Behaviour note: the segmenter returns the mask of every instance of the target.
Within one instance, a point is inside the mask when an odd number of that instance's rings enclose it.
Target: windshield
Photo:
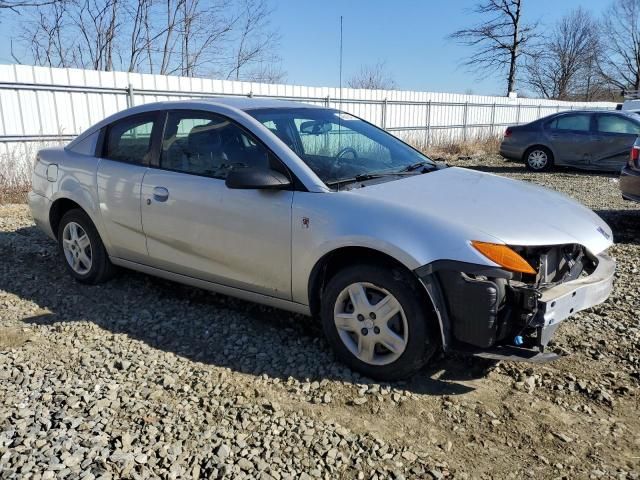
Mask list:
[[[286,109],[257,109],[248,112],[276,135],[298,155],[318,176],[322,181],[329,185],[337,184],[343,181],[372,175],[407,172],[422,164],[432,168],[435,164],[427,157],[390,134],[358,118],[346,113],[330,109],[312,108]]]

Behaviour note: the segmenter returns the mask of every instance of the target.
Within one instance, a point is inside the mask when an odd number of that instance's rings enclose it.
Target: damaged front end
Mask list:
[[[450,261],[439,261],[416,270],[434,303],[440,320],[444,347],[496,359],[546,361],[555,357],[544,350],[561,321],[574,313],[602,302],[607,298],[612,288],[615,262],[605,254],[593,256],[582,245],[567,245],[540,247],[510,247],[533,267],[532,273],[515,272],[504,269]]]

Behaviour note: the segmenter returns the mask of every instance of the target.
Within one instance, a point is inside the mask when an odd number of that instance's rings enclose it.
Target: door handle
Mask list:
[[[159,202],[165,202],[169,197],[169,191],[164,187],[154,187],[153,192],[153,199]]]

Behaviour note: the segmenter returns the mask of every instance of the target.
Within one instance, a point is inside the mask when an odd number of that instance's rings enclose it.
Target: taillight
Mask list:
[[[504,133],[504,137],[506,138],[511,136],[512,134],[512,130],[509,128],[507,128]]]
[[[630,168],[640,169],[640,146],[638,146],[634,145],[631,150],[628,164]]]

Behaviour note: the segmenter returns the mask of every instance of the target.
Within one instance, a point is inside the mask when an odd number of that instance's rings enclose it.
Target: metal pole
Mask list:
[[[128,107],[130,108],[134,106],[135,105],[134,101],[134,90],[132,84],[129,84],[127,88],[127,99]]]
[[[383,102],[382,109],[382,128],[385,129],[387,125],[387,106],[388,102],[386,98],[385,98]]]
[[[495,131],[495,120],[496,108],[496,104],[495,101],[492,105],[491,118],[490,125],[490,129],[491,135],[493,135]]]
[[[467,137],[467,119],[468,105],[468,101],[465,101],[464,105],[463,116],[463,140],[466,141]]]
[[[516,124],[520,124],[521,108],[521,104],[518,104],[517,109]]]
[[[426,108],[426,120],[425,141],[425,146],[429,148],[430,138],[430,129],[431,105],[431,101],[430,99],[427,103]]]
[[[326,98],[326,107],[329,108],[330,106],[330,98],[329,94]]]

